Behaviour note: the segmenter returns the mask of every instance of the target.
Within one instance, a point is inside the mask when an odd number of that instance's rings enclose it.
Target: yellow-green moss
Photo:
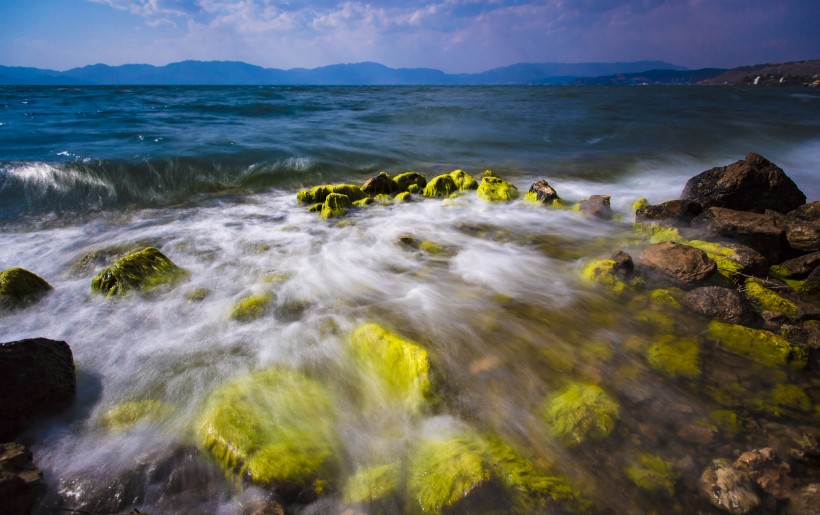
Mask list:
[[[635,461],[632,462],[624,471],[627,477],[637,486],[642,489],[650,491],[665,491],[673,495],[675,488],[675,483],[681,475],[675,468],[672,462],[665,460],[659,455],[648,453],[640,453]]]
[[[426,197],[442,197],[446,198],[458,190],[458,188],[450,174],[444,174],[435,177],[427,183],[423,191],[423,195]]]
[[[633,226],[634,233],[642,240],[644,240],[650,244],[654,244],[668,242],[672,242],[686,244],[687,240],[681,236],[677,228],[653,223],[634,223]]]
[[[320,215],[322,219],[327,220],[327,219],[344,215],[353,205],[351,200],[347,195],[336,193],[330,193],[326,198],[322,206]]]
[[[263,293],[249,296],[242,299],[235,304],[232,308],[230,316],[231,318],[240,322],[249,322],[263,316],[270,308],[275,299],[273,295],[268,293]]]
[[[92,279],[91,287],[93,291],[109,296],[119,295],[133,289],[146,291],[161,285],[172,285],[187,277],[188,273],[177,266],[161,252],[153,247],[148,247],[140,251],[133,252],[119,259]]]
[[[201,302],[211,294],[211,290],[207,288],[197,288],[190,291],[185,294],[186,299],[192,302]]]
[[[683,243],[703,251],[716,263],[718,269],[718,273],[729,281],[733,281],[743,270],[743,265],[737,261],[736,253],[734,249],[713,242],[709,242],[701,240],[690,240]]]
[[[406,172],[396,175],[393,179],[398,187],[398,191],[402,192],[417,193],[422,190],[427,184],[426,178],[421,174],[414,172]]]
[[[631,206],[631,209],[633,213],[637,211],[639,209],[647,206],[650,205],[648,199],[641,197],[634,201]]]
[[[591,261],[584,266],[581,272],[581,280],[587,284],[597,284],[602,286],[612,294],[619,295],[625,292],[628,287],[632,288],[636,288],[643,285],[643,281],[637,277],[633,277],[627,281],[622,280],[618,278],[614,270],[616,263],[613,259]]]
[[[518,198],[519,194],[517,187],[501,178],[489,176],[485,176],[478,187],[477,192],[478,198],[483,200],[492,202],[499,201],[509,201]]]
[[[439,255],[445,252],[446,248],[442,245],[433,241],[429,240],[423,240],[418,243],[418,248],[432,255]]]
[[[651,303],[656,306],[666,308],[670,308],[674,310],[679,310],[683,308],[673,294],[673,291],[669,289],[656,289],[651,291],[649,295]]]
[[[754,278],[747,278],[744,284],[744,293],[759,309],[777,312],[790,317],[795,317],[798,312],[798,307],[793,303],[782,297],[773,291],[767,288],[761,280]]]
[[[478,188],[478,184],[476,180],[469,174],[461,169],[457,169],[450,173],[450,177],[451,176],[458,190],[474,190]]]
[[[754,329],[738,325],[728,324],[713,320],[709,325],[708,332],[711,337],[717,339],[722,347],[731,352],[742,355],[757,362],[768,365],[789,365],[799,368],[804,368],[807,364],[807,355],[806,351],[782,337],[768,331]]]
[[[12,268],[0,272],[0,312],[24,307],[35,302],[53,288],[47,282],[37,275],[22,268]]]
[[[736,412],[729,410],[720,410],[714,410],[709,413],[709,420],[722,432],[730,436],[735,436],[741,432],[742,426],[738,416]]]
[[[596,385],[577,382],[572,382],[559,393],[547,399],[542,407],[542,413],[551,434],[558,439],[568,445],[575,445],[590,440],[601,440],[607,437],[613,429],[619,414],[619,404],[607,393],[600,387]]]
[[[227,472],[247,476],[254,482],[261,485],[278,484],[294,485],[308,492],[315,492],[334,482],[340,443],[335,432],[336,414],[329,392],[324,386],[300,373],[285,369],[275,368],[264,370],[228,383],[214,391],[207,399],[197,423],[197,435],[200,446],[209,452]]]
[[[417,184],[412,184],[407,187],[407,192],[411,194],[418,194],[423,193],[424,188],[420,186]],[[426,182],[425,180],[425,184],[426,186]]]
[[[362,208],[372,204],[376,202],[375,198],[370,197],[366,197],[366,198],[351,202],[353,206]],[[321,204],[319,210],[320,212],[321,210]]]
[[[368,196],[359,186],[351,184],[337,184],[335,185],[323,185],[297,192],[297,200],[304,204],[309,204],[324,203],[329,195],[333,193],[341,194],[346,196],[352,201],[360,200]]]
[[[693,338],[679,338],[669,335],[656,338],[647,350],[647,362],[653,369],[671,377],[695,378],[700,375],[700,352],[697,340]]]
[[[410,192],[405,191],[399,193],[395,195],[394,200],[396,202],[408,202],[412,200],[412,196]]]
[[[110,429],[119,430],[126,429],[144,420],[160,420],[169,416],[173,413],[173,408],[169,405],[158,400],[150,399],[142,399],[144,400],[129,401],[118,404],[109,409],[102,415],[101,419],[103,424]]]
[[[367,467],[357,470],[347,481],[342,496],[345,503],[369,503],[389,497],[398,493],[401,479],[401,467],[399,463]]]
[[[767,406],[775,415],[781,415],[787,410],[793,410],[803,412],[808,412],[812,411],[812,403],[805,391],[799,386],[792,384],[778,384],[772,389]]]

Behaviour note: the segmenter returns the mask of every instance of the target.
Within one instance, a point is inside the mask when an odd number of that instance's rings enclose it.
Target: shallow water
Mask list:
[[[408,442],[469,427],[498,435],[583,490],[598,511],[625,512],[710,510],[695,491],[697,479],[709,460],[768,445],[790,432],[815,426],[820,383],[812,371],[769,370],[715,347],[704,334],[706,321],[680,314],[664,322],[644,297],[615,297],[582,281],[580,273],[587,259],[606,257],[614,250],[636,248],[628,206],[641,195],[655,202],[678,197],[687,177],[757,151],[783,167],[812,200],[820,196],[816,166],[820,152],[820,122],[815,115],[820,96],[806,91],[694,88],[0,88],[0,249],[0,270],[20,265],[47,279],[55,290],[38,304],[0,319],[4,341],[39,336],[69,341],[78,367],[78,400],[73,410],[27,434],[52,493],[47,502],[77,506],[121,491],[94,492],[79,479],[105,483],[165,448],[196,446],[196,421],[206,396],[224,382],[273,365],[305,370],[331,388],[340,414],[335,424],[343,444],[342,477],[361,464],[391,461]],[[592,194],[609,194],[621,221],[590,221],[571,211],[545,209],[523,202],[486,204],[473,195],[363,208],[340,220],[324,222],[295,201],[297,187],[328,182],[359,182],[382,169],[394,174],[412,168],[428,177],[459,167],[476,174],[488,167],[526,191],[533,181],[546,177],[564,199],[576,200]],[[355,399],[356,372],[347,365],[345,351],[348,333],[364,322],[378,322],[429,350],[441,394],[439,403],[415,417],[394,406],[362,407]],[[549,435],[541,415],[543,401],[571,379],[599,384],[621,403],[620,417],[612,434],[600,443],[568,448]],[[112,299],[92,294],[89,281],[105,263],[77,266],[78,259],[91,251],[138,248],[154,244],[191,275],[175,288]],[[693,379],[671,379],[649,367],[645,357],[648,341],[668,332],[698,339],[702,372]],[[674,495],[645,493],[630,483],[623,470],[642,452],[655,453],[674,463],[680,475]],[[220,477],[210,479],[203,495],[174,510],[232,513],[259,491],[240,491]],[[116,430],[104,425],[104,414],[120,402],[154,399],[171,405],[174,415]],[[768,399],[779,383],[800,385],[813,403],[809,410],[769,411],[739,404],[746,398]],[[265,317],[243,324],[229,317],[234,302],[257,292],[274,294],[274,306]],[[694,443],[714,409],[735,409],[744,425],[736,436],[713,430],[709,443]],[[398,243],[407,234],[442,247],[433,253]],[[153,498],[144,484],[135,505],[150,512]],[[306,508],[318,512],[330,509],[333,497]],[[713,393],[738,384],[731,401]],[[210,291],[200,302],[188,298],[199,287]]]

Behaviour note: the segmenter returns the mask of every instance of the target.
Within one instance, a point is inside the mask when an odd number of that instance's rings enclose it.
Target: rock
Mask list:
[[[627,266],[622,257],[622,262],[620,263],[613,259],[592,261],[585,265],[581,272],[581,280],[588,284],[597,284],[601,286],[610,293],[617,295],[623,294],[627,289],[639,287],[643,285],[643,281],[637,277],[632,277],[625,279],[621,277]]]
[[[773,449],[768,448],[758,449],[744,453],[734,462],[734,468],[746,472],[757,484],[762,490],[772,495],[779,500],[789,499],[794,483],[789,465],[779,458]]]
[[[796,436],[793,443],[788,450],[789,456],[798,461],[807,464],[815,466],[820,465],[820,441],[815,433],[809,432],[805,432]]]
[[[391,195],[399,191],[399,186],[386,172],[380,172],[378,175],[369,179],[362,184],[361,188],[367,195],[372,196],[383,194]]]
[[[673,200],[654,205],[648,205],[641,207],[636,210],[636,222],[655,222],[663,225],[682,226],[688,226],[693,218],[700,214],[703,210],[702,206],[696,201],[683,199],[685,200]]]
[[[647,350],[646,355],[647,362],[653,369],[670,377],[697,378],[700,374],[700,354],[698,342],[693,338],[680,338],[670,335],[656,337]]]
[[[423,195],[426,197],[448,197],[455,192],[459,190],[450,174],[444,174],[435,177],[427,183],[423,191]]]
[[[784,222],[774,214],[764,214],[740,211],[723,208],[713,207],[707,209],[691,221],[692,227],[700,228],[706,231],[709,236],[730,238],[750,247],[762,254],[772,263],[779,262],[781,256],[784,252],[786,243]]]
[[[611,196],[607,195],[593,195],[586,199],[580,201],[578,205],[579,211],[586,217],[608,220],[612,218],[612,212],[610,204],[610,200]]]
[[[418,193],[422,191],[427,184],[426,178],[421,174],[414,172],[406,172],[401,174],[396,175],[393,179],[397,185],[400,192]]]
[[[620,279],[625,280],[632,276],[634,272],[634,263],[630,255],[620,249],[612,254],[612,259],[614,262],[613,271]]]
[[[777,265],[771,267],[770,272],[777,277],[783,279],[801,279],[806,277],[820,265],[820,252],[814,252],[799,257],[784,261]]]
[[[718,268],[718,273],[736,284],[742,284],[747,276],[764,276],[768,273],[769,262],[762,254],[747,246],[735,243],[717,243],[700,240],[689,240],[686,244],[704,251],[710,259],[714,260]]]
[[[172,415],[175,411],[172,405],[153,399],[143,399],[119,403],[106,410],[102,415],[101,420],[104,426],[112,430],[124,430],[133,426],[142,421],[149,420],[155,421],[164,419]]]
[[[820,307],[814,305],[801,300],[789,286],[776,280],[765,280],[751,277],[746,279],[742,292],[760,312],[768,311],[779,315],[791,321],[807,318],[820,319]]]
[[[685,186],[681,196],[681,200],[691,200],[699,202],[704,208],[719,207],[743,211],[762,212],[769,209],[785,214],[806,203],[806,196],[781,169],[760,155],[750,152],[745,159],[726,166],[713,168],[691,178]]]
[[[66,342],[51,340],[44,338],[36,338],[0,343],[0,414],[0,441],[10,440],[23,430],[28,423],[38,418],[55,414],[67,406],[74,400],[76,391],[76,377],[73,357],[70,347]]]
[[[557,205],[563,205],[563,202],[554,189],[550,186],[546,180],[541,180],[531,185],[531,186],[524,198],[529,201],[540,203],[550,206]]]
[[[45,483],[42,478],[42,472],[32,464],[32,454],[27,448],[18,443],[2,443],[0,447],[0,513],[7,515],[27,515],[31,513],[38,499],[45,490]]]
[[[51,290],[52,288],[44,279],[22,268],[12,268],[0,272],[0,316],[5,311],[10,311],[16,309],[23,308],[36,302],[43,296]]]
[[[814,252],[820,250],[820,222],[806,222],[786,221],[786,241],[793,252],[801,253]]]
[[[172,285],[188,276],[187,272],[177,266],[159,250],[153,247],[148,247],[140,251],[133,252],[119,259],[115,263],[99,272],[92,280],[91,286],[93,291],[109,296],[121,295],[132,289],[146,291],[165,284]]]
[[[347,195],[336,193],[331,193],[326,198],[322,206],[320,213],[320,217],[325,220],[344,215],[353,205],[352,201]]]
[[[790,500],[787,513],[790,515],[820,515],[820,483],[812,483],[800,489],[793,494]]]
[[[512,184],[500,178],[492,176],[484,176],[478,188],[477,195],[480,199],[491,202],[498,201],[508,201],[518,198],[518,189]]]
[[[572,382],[556,395],[549,397],[542,406],[542,414],[552,435],[561,441],[570,446],[579,444],[589,440],[602,440],[610,434],[619,415],[619,403],[600,387],[596,385],[577,382]]]
[[[716,264],[702,251],[693,247],[672,242],[666,242],[647,246],[641,253],[640,259],[643,266],[681,285],[688,286],[711,277],[717,270]]]
[[[698,486],[703,495],[716,507],[737,515],[748,513],[754,509],[760,504],[760,500],[754,490],[754,485],[750,477],[745,472],[734,469],[727,459],[714,459],[703,472],[700,478]]]
[[[474,190],[478,189],[479,185],[477,181],[468,173],[460,169],[457,169],[450,173],[451,178],[452,178],[457,189],[461,191],[468,190]]]
[[[814,201],[800,206],[786,214],[786,218],[790,221],[817,222],[820,222],[820,201]]]
[[[681,426],[680,426],[676,432],[677,437],[683,441],[699,445],[707,445],[713,443],[717,436],[717,429],[698,424],[686,424]]]
[[[233,319],[240,322],[250,322],[263,316],[270,311],[275,298],[272,294],[265,293],[248,296],[237,302],[232,308],[230,316]]]
[[[721,347],[730,352],[741,355],[760,363],[772,366],[780,366],[789,365],[795,368],[806,368],[808,357],[806,350],[771,332],[716,321],[712,321],[708,328],[708,335],[718,341]]]
[[[715,286],[708,286],[694,289],[684,295],[680,302],[688,309],[705,317],[732,324],[749,325],[757,318],[752,307],[740,293],[734,289]]]
[[[324,203],[327,197],[332,193],[338,193],[346,196],[352,201],[357,201],[363,199],[368,196],[359,186],[351,184],[338,184],[336,185],[321,185],[310,189],[302,190],[297,193],[297,200],[304,204],[319,204]]]

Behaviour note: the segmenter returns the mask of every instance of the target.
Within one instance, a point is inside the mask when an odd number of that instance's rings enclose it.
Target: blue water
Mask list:
[[[475,430],[495,434],[581,489],[601,513],[709,512],[711,506],[697,492],[698,477],[709,461],[785,439],[782,427],[797,432],[815,427],[820,385],[814,371],[766,370],[717,348],[704,336],[705,321],[685,316],[675,322],[676,335],[697,338],[704,368],[696,380],[670,379],[648,367],[641,345],[658,334],[629,299],[615,299],[583,282],[580,272],[589,258],[607,257],[619,247],[636,253],[630,206],[639,196],[656,203],[678,197],[688,177],[756,151],[780,166],[812,200],[820,199],[820,92],[812,89],[689,87],[583,88],[565,87],[1,87],[0,92],[0,270],[21,266],[45,278],[55,289],[37,304],[0,318],[3,341],[42,336],[69,342],[78,368],[78,399],[71,411],[24,434],[49,485],[41,514],[60,507],[94,512],[237,513],[268,493],[252,486],[240,490],[197,451],[195,428],[205,398],[223,383],[268,366],[283,366],[311,372],[333,390],[341,412],[337,428],[344,445],[338,489],[356,467],[402,460],[418,439]],[[594,194],[609,194],[618,219],[606,222],[586,219],[569,210],[549,210],[523,202],[486,204],[473,195],[367,207],[339,220],[323,221],[295,201],[297,189],[324,183],[361,182],[379,172],[417,171],[429,177],[460,168],[476,175],[489,168],[523,190],[544,178],[569,202]],[[441,404],[414,417],[390,407],[361,407],[350,390],[356,373],[345,366],[346,335],[365,322],[377,322],[425,346],[444,386]],[[568,380],[597,383],[622,404],[614,432],[603,442],[566,449],[546,432],[540,406]],[[91,293],[90,279],[118,254],[151,244],[190,273],[181,285],[152,294],[110,299]],[[641,492],[623,473],[637,455],[649,452],[673,463],[679,476],[673,493]],[[729,409],[708,392],[727,385],[746,388],[733,406],[744,426],[737,436],[718,432],[704,445],[680,435],[704,426],[715,409]],[[124,429],[107,426],[106,415],[123,401],[161,401],[174,416],[144,419]],[[813,409],[773,414],[747,399],[768,399],[782,382],[804,389]],[[233,304],[253,294],[269,294],[275,300],[266,316],[243,324],[229,317]],[[180,463],[193,470],[186,497],[178,498],[162,485]],[[332,494],[303,508],[309,513],[334,513],[343,508],[339,496]],[[407,236],[436,243],[442,252],[430,253],[396,243]],[[197,302],[190,295],[205,289],[209,294]]]

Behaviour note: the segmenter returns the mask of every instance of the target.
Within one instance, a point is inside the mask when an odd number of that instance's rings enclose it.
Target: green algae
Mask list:
[[[653,305],[664,308],[670,308],[674,310],[681,310],[682,307],[675,295],[681,293],[681,290],[677,289],[656,289],[651,291],[649,295],[650,301]]]
[[[104,269],[92,279],[91,286],[92,290],[110,297],[123,294],[131,290],[147,291],[162,285],[173,285],[187,277],[188,273],[177,266],[161,252],[153,247],[148,247],[142,250],[133,252],[119,259],[110,266]]]
[[[283,486],[317,494],[334,483],[340,446],[335,430],[336,412],[328,390],[321,384],[298,372],[280,368],[271,368],[227,383],[210,394],[205,403],[197,424],[197,435],[200,446],[211,454],[227,473],[247,476],[253,482],[262,485]]]
[[[186,292],[185,297],[188,300],[192,302],[200,302],[207,298],[212,293],[210,289],[206,288],[196,288],[196,289]]]
[[[398,494],[402,477],[401,465],[397,462],[383,465],[364,467],[356,471],[347,481],[343,490],[342,497],[345,503],[370,503]]]
[[[423,190],[423,195],[426,197],[442,197],[446,198],[458,190],[458,188],[450,174],[444,174],[435,177],[427,183]]]
[[[769,410],[776,415],[782,415],[788,410],[792,410],[806,413],[812,411],[812,403],[805,390],[798,386],[793,384],[779,384],[774,386],[769,396],[769,399],[766,405]]]
[[[335,185],[323,185],[299,191],[296,196],[298,201],[304,204],[309,204],[324,203],[329,195],[334,193],[347,196],[352,201],[360,200],[368,196],[359,186],[351,184],[337,184]]]
[[[394,199],[392,199],[396,202],[409,202],[412,200],[412,196],[410,192],[404,191],[406,192],[401,192],[395,195]]]
[[[633,231],[640,239],[645,240],[650,244],[654,244],[668,242],[672,242],[684,244],[688,243],[686,239],[681,236],[677,228],[663,225],[656,223],[645,223],[637,222],[633,224]]]
[[[346,195],[338,193],[330,193],[326,198],[322,206],[320,217],[325,220],[335,217],[343,216],[353,205],[351,199]]]
[[[716,263],[719,274],[731,282],[733,282],[737,276],[741,275],[744,267],[741,263],[737,261],[736,253],[734,249],[716,243],[699,240],[690,240],[685,243],[706,253],[708,257]]]
[[[23,308],[36,302],[52,289],[51,285],[39,276],[29,271],[22,268],[12,268],[0,272],[0,312]]]
[[[647,350],[646,357],[648,365],[655,370],[671,377],[695,378],[700,375],[700,352],[697,340],[693,338],[679,338],[671,335],[667,335],[656,338]]]
[[[633,277],[626,281],[619,278],[615,271],[616,261],[609,259],[603,260],[596,260],[588,262],[581,270],[581,278],[584,283],[589,284],[597,284],[601,286],[610,293],[616,295],[621,295],[629,288],[637,288],[643,285],[643,281],[637,277]]]
[[[239,301],[232,307],[230,317],[234,320],[241,322],[249,322],[259,318],[266,314],[272,305],[275,298],[272,294],[266,293],[248,296]]]
[[[648,453],[640,453],[635,461],[625,468],[624,473],[631,482],[643,490],[659,492],[660,491],[665,491],[673,495],[675,488],[675,484],[681,475],[676,469],[672,462],[665,460],[659,455]]]
[[[423,175],[415,172],[407,172],[396,175],[392,180],[397,184],[399,192],[404,192],[417,193],[425,188],[427,181]],[[411,187],[414,191],[411,191]]]
[[[478,198],[490,202],[509,201],[518,198],[519,194],[517,187],[510,183],[500,178],[491,176],[485,176],[477,189]]]
[[[368,206],[376,202],[376,200],[372,197],[366,197],[366,198],[359,200],[351,202],[353,206],[361,208]],[[321,211],[321,206],[323,205],[320,205],[319,211]]]
[[[761,280],[754,278],[747,278],[744,284],[743,291],[747,298],[760,309],[765,310],[772,311],[783,314],[789,317],[795,317],[799,310],[797,305],[782,297],[773,291],[767,288]]]
[[[610,434],[619,415],[619,404],[607,393],[597,385],[578,382],[572,382],[558,394],[547,399],[542,407],[542,414],[552,435],[566,444],[572,446],[588,441],[602,440]]]
[[[806,351],[782,337],[768,331],[749,328],[744,326],[723,323],[718,321],[712,321],[708,328],[708,334],[713,338],[719,340],[721,346],[730,352],[744,356],[761,364],[777,366],[789,365],[796,368],[806,368],[808,356]]]
[[[730,436],[735,436],[741,432],[743,428],[740,420],[736,412],[729,410],[718,409],[710,412],[708,416],[709,420],[722,432]]]
[[[645,197],[641,197],[637,199],[631,204],[631,210],[634,214],[637,210],[647,206],[650,205],[649,201]]]
[[[565,208],[566,204],[564,200],[560,198],[556,198],[549,202],[542,202],[538,197],[538,193],[531,191],[529,191],[524,194],[523,200],[527,202],[534,203],[545,206],[550,207],[561,208]]]
[[[170,416],[173,412],[173,407],[161,401],[153,399],[138,400],[125,402],[116,405],[106,411],[101,418],[103,425],[112,430],[123,430],[131,427],[144,420],[157,421]]]
[[[451,178],[459,191],[471,190],[475,190],[479,187],[478,182],[468,173],[460,169],[457,169],[450,173]]]

